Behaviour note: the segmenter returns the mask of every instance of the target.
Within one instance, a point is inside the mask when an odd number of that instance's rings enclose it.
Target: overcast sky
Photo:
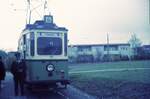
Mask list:
[[[136,34],[138,38],[140,38],[144,45],[145,44],[150,44],[150,35],[149,12],[149,7],[148,2],[150,0],[48,0],[48,3],[51,13],[54,17],[54,22],[59,26],[63,26],[69,29],[69,44],[101,44],[106,43],[106,37],[107,33],[109,34],[110,42],[111,43],[127,43],[130,37],[134,32]],[[0,4],[0,10],[1,14],[0,23],[1,30],[0,35],[0,49],[15,50],[17,49],[18,39],[21,32],[24,27],[25,23],[26,13],[24,10],[19,10],[15,11],[12,9],[26,9],[26,1],[28,0],[3,0]],[[40,19],[41,17],[35,12],[39,11],[38,13],[42,16],[42,12],[41,8],[36,9],[38,10],[33,11],[32,16],[33,14],[32,23],[33,21],[34,23],[35,19]],[[39,4],[40,4],[42,0],[31,0],[34,7]]]

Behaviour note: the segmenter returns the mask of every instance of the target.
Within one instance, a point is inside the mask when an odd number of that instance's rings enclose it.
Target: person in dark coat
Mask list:
[[[14,80],[14,88],[16,97],[18,94],[19,96],[19,90],[18,90],[20,86],[21,95],[24,95],[24,86],[26,75],[26,65],[24,60],[23,60],[20,62],[18,64],[16,60],[14,60],[11,66],[11,73],[12,73],[14,77],[13,76]]]
[[[6,70],[5,69],[4,63],[2,61],[2,57],[0,55],[0,90],[1,88],[1,81],[5,79]]]

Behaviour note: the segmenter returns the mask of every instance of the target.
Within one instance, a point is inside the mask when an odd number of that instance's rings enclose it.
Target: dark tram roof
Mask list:
[[[54,23],[47,23],[43,20],[37,20],[37,22],[36,20],[34,24],[27,24],[24,30],[29,29],[30,30],[34,29],[47,30],[56,30],[67,31],[69,30],[64,27],[59,27]]]

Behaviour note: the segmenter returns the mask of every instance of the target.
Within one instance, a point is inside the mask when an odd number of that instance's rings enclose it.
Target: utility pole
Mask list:
[[[150,0],[148,0],[148,13],[149,25],[150,23]]]
[[[109,53],[110,55],[109,50],[109,34],[107,32],[107,59],[109,62],[110,58],[110,56]]]

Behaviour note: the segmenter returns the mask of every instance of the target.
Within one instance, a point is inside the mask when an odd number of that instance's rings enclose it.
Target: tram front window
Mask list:
[[[62,39],[57,37],[39,37],[37,40],[37,53],[40,55],[58,55],[62,54]]]

